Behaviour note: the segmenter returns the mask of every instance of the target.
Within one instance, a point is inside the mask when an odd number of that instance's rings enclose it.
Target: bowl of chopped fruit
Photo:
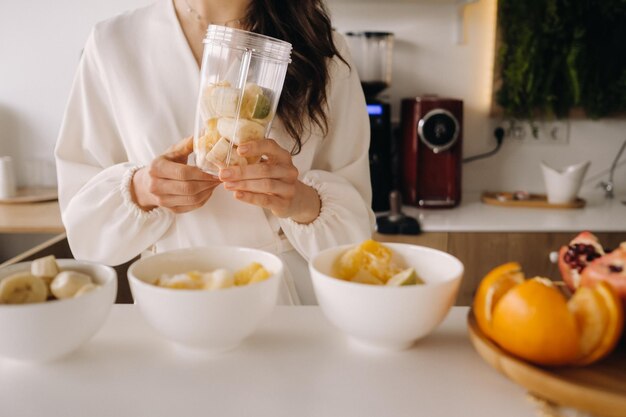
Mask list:
[[[103,265],[70,259],[57,259],[51,255],[26,262],[17,263],[0,269],[0,357],[29,362],[44,362],[54,360],[73,352],[85,343],[99,330],[106,320],[117,293],[117,274],[113,268]]]
[[[269,316],[275,306],[283,271],[283,263],[277,256],[261,250],[239,247],[217,246],[213,247],[190,248],[164,252],[138,260],[131,265],[128,271],[129,283],[135,302],[146,321],[162,336],[179,347],[209,353],[217,353],[233,349],[256,330],[263,320]]]
[[[392,243],[380,243],[370,239],[357,245],[344,245],[324,250],[312,258],[309,265],[314,288],[320,307],[329,321],[360,344],[387,350],[399,350],[408,348],[437,327],[448,313],[456,298],[464,270],[463,264],[452,255],[435,249],[410,244]]]

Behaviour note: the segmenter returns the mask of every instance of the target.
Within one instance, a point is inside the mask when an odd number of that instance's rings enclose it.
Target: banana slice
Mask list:
[[[74,295],[74,297],[78,297],[85,294],[95,290],[99,288],[100,286],[93,283],[89,283],[85,285],[84,285],[78,289]]]
[[[71,298],[85,285],[92,283],[92,279],[89,275],[75,271],[62,271],[54,278],[50,286],[50,289],[52,293],[56,298],[61,299]]]
[[[214,107],[213,98],[214,92],[222,88],[230,88],[231,84],[227,81],[223,81],[215,84],[210,84],[205,87],[202,93],[200,100],[200,111],[202,119],[208,119],[216,116]]]
[[[36,259],[31,263],[31,274],[37,277],[43,278],[47,278],[50,280],[56,276],[60,271],[54,255],[50,255],[48,256]]]
[[[251,120],[230,118],[223,117],[218,119],[217,128],[221,136],[226,138],[238,145],[246,142],[260,140],[264,138],[265,134],[265,126]]]
[[[202,288],[204,283],[202,279],[202,274],[197,271],[190,271],[190,272],[172,275],[163,274],[159,280],[157,284],[159,286],[172,289],[198,289]]]
[[[205,126],[204,133],[202,136],[195,138],[194,143],[195,162],[196,166],[205,171],[212,172],[217,171],[217,168],[211,163],[207,161],[206,157],[207,155],[219,140],[221,137],[217,130],[217,118],[212,118],[205,121]]]
[[[203,135],[199,137],[194,145],[194,151],[199,152],[208,152],[219,140],[221,136],[217,130],[217,118],[213,118],[206,120],[205,125],[205,131]]]
[[[50,290],[50,285],[55,276],[60,272],[60,270],[54,255],[50,255],[48,256],[36,259],[31,263],[31,274],[35,276],[39,277],[43,279],[46,285],[47,291],[47,297],[50,297],[52,294]]]
[[[241,94],[241,90],[236,88],[228,87],[216,87],[212,89],[208,97],[209,105],[212,110],[214,115],[218,117],[236,117],[237,113],[237,107],[239,103],[239,99]]]
[[[204,290],[213,290],[227,288],[235,286],[235,281],[234,276],[232,272],[226,269],[217,269],[212,272],[203,274],[204,286]]]
[[[35,276],[28,272],[22,272],[7,277],[0,281],[0,304],[23,304],[44,302],[47,297],[47,288],[45,283],[42,278]]]
[[[220,167],[226,166],[227,158],[229,149],[231,144],[226,138],[222,137],[215,145],[211,150],[206,156],[206,160]],[[229,165],[239,165],[243,166],[247,165],[247,160],[243,157],[238,154],[235,147],[233,147],[230,157]]]

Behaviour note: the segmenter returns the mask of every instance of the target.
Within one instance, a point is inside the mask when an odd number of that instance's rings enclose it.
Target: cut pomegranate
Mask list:
[[[622,245],[608,254],[596,259],[587,266],[581,274],[581,280],[580,284],[586,286],[591,286],[600,281],[605,281],[611,284],[621,298],[626,300],[626,273],[625,269],[626,263],[626,243],[622,243]]]
[[[567,246],[563,246],[559,252],[559,269],[564,281],[573,292],[580,284],[580,276],[585,267],[598,258],[604,255],[604,251],[596,236],[589,232],[585,231],[576,236]]]

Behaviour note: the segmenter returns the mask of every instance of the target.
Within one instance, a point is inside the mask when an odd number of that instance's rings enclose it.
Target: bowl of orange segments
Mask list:
[[[476,350],[486,362],[530,391],[559,405],[568,406],[587,411],[599,416],[626,416],[626,346],[618,346],[624,327],[624,311],[621,300],[611,285],[603,282],[591,287],[582,287],[572,294],[566,294],[559,283],[542,277],[526,278],[520,264],[513,262],[497,266],[484,277],[478,287],[468,319],[470,338]]]

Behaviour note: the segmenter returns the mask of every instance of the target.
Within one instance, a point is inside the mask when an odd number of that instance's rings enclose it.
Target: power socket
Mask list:
[[[569,133],[570,125],[568,121],[554,120],[556,121],[539,121],[517,120],[510,120],[504,122],[505,128],[505,139],[526,143],[558,145],[567,145],[569,142]]]

